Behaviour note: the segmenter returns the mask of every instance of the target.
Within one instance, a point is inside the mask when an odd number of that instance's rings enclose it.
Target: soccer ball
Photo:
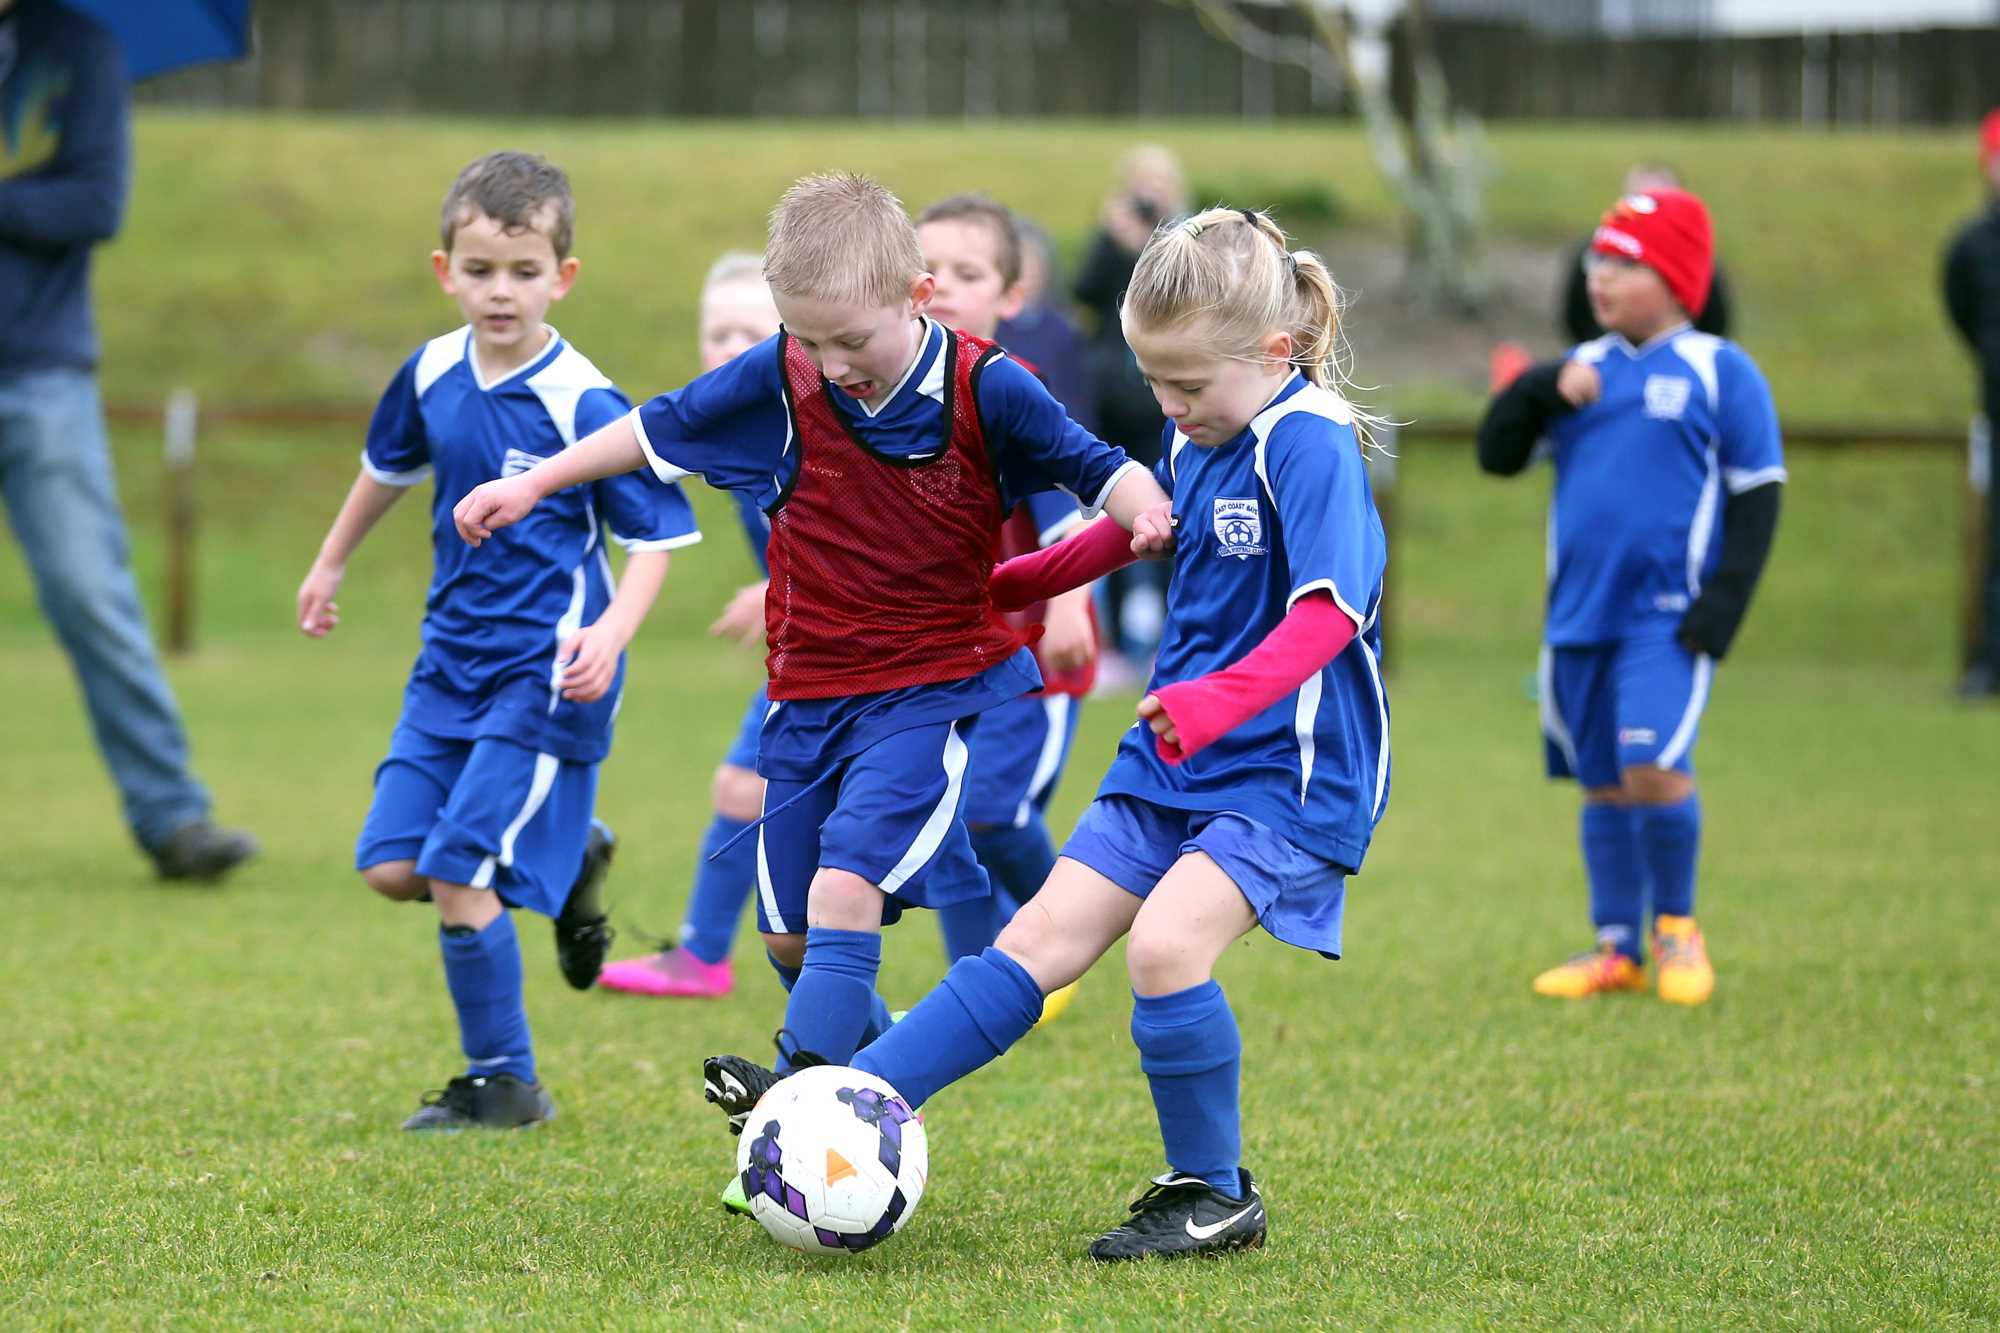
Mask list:
[[[925,1128],[902,1097],[885,1080],[846,1066],[814,1066],[799,1070],[772,1086],[751,1112],[739,1141],[738,1166],[742,1187],[752,1213],[770,1235],[784,1245],[807,1253],[850,1254],[869,1248],[897,1232],[908,1221],[922,1194],[929,1171]]]

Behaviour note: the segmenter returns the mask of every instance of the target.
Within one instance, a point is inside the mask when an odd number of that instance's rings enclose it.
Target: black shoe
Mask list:
[[[704,1098],[724,1110],[731,1135],[740,1135],[747,1118],[759,1100],[785,1076],[746,1058],[730,1055],[709,1056],[703,1063]],[[793,1070],[830,1063],[822,1057],[795,1047],[787,1054],[785,1047],[792,1034],[786,1029],[780,1029],[774,1039],[782,1058],[786,1055]]]
[[[424,1094],[420,1108],[401,1125],[405,1131],[455,1132],[467,1129],[506,1129],[525,1128],[556,1117],[554,1104],[540,1083],[530,1084],[508,1073],[489,1076],[461,1076],[452,1078],[444,1089]]]
[[[1138,1260],[1147,1256],[1211,1255],[1263,1246],[1267,1232],[1266,1210],[1247,1169],[1243,1174],[1246,1197],[1232,1198],[1219,1192],[1200,1178],[1169,1173],[1155,1179],[1151,1188],[1129,1207],[1133,1216],[1092,1243],[1088,1251],[1091,1258],[1107,1261]]]
[[[161,879],[213,881],[258,853],[260,848],[256,839],[246,831],[221,827],[206,819],[199,819],[180,826],[159,843],[147,849]]]
[[[2000,693],[2000,670],[1982,661],[1976,661],[1967,668],[1957,687],[1957,694],[1963,701],[1979,701]]]
[[[592,821],[581,866],[560,914],[554,919],[553,928],[559,966],[569,986],[585,991],[595,985],[616,936],[601,901],[600,891],[616,850],[616,839],[604,825]]]

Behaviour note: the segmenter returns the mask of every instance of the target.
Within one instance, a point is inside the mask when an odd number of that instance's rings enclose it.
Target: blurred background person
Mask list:
[[[89,292],[91,252],[120,228],[130,177],[130,88],[121,51],[112,36],[93,21],[51,0],[0,0],[0,407],[0,488],[43,607],[79,678],[97,744],[119,790],[127,824],[164,879],[214,880],[258,851],[251,835],[213,824],[208,793],[188,768],[188,745],[177,703],[161,671],[133,577],[95,373],[99,354]]]
[[[1943,275],[1944,295],[1949,317],[1978,362],[1981,416],[1974,424],[1975,480],[1983,480],[1986,503],[1981,626],[1958,690],[1967,699],[1983,699],[2000,693],[2000,488],[1992,483],[1990,426],[2000,411],[2000,108],[1983,118],[1979,143],[1979,160],[1988,195],[1985,210],[1960,228],[1947,253]]]
[[[1021,306],[1017,313],[1001,321],[994,341],[1035,365],[1048,387],[1073,420],[1094,433],[1100,433],[1095,386],[1085,334],[1066,308],[1061,270],[1052,237],[1040,224],[1015,214],[1015,227],[1021,242],[1021,275],[1018,285]]]
[[[1151,468],[1160,458],[1164,419],[1123,337],[1118,307],[1143,248],[1159,223],[1186,215],[1192,201],[1180,163],[1167,148],[1142,144],[1123,155],[1075,285],[1075,297],[1093,322],[1089,360],[1096,393],[1099,435]],[[1141,685],[1164,623],[1167,561],[1140,561],[1100,581],[1100,609],[1106,646],[1099,665],[1099,684],[1106,689],[1130,689]]]

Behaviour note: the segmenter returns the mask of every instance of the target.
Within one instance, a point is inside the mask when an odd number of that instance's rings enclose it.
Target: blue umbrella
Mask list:
[[[241,58],[248,52],[250,0],[63,0],[68,6],[90,15],[114,34],[123,52],[129,77],[135,82],[190,65]]]

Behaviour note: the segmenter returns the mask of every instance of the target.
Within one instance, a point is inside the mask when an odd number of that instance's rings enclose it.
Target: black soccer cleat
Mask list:
[[[450,1079],[445,1088],[424,1094],[420,1108],[402,1124],[403,1130],[422,1132],[456,1132],[468,1129],[509,1129],[526,1128],[556,1117],[553,1101],[539,1083],[530,1084],[513,1075],[499,1074],[490,1076],[461,1076]]]
[[[603,824],[592,821],[580,870],[560,913],[552,923],[559,966],[566,981],[573,989],[588,990],[595,984],[609,954],[615,936],[599,893],[616,851],[616,839]]]
[[[731,1135],[740,1135],[748,1116],[758,1102],[784,1075],[746,1058],[732,1055],[718,1055],[706,1058],[703,1063],[704,1098],[724,1110]],[[787,1059],[793,1070],[830,1063],[821,1056],[797,1048],[789,1030],[781,1028],[775,1035],[774,1041],[782,1057]],[[792,1040],[792,1050],[786,1051],[787,1040]]]
[[[195,820],[176,828],[161,842],[147,849],[160,879],[171,881],[216,881],[243,862],[255,856],[260,850],[257,840],[247,831],[222,827],[204,818]]]
[[[1168,1173],[1156,1178],[1149,1190],[1130,1206],[1131,1217],[1099,1238],[1089,1246],[1089,1257],[1103,1261],[1135,1260],[1156,1254],[1165,1257],[1212,1255],[1262,1247],[1267,1235],[1267,1218],[1261,1195],[1244,1170],[1245,1198],[1232,1198],[1219,1192],[1197,1177]]]

